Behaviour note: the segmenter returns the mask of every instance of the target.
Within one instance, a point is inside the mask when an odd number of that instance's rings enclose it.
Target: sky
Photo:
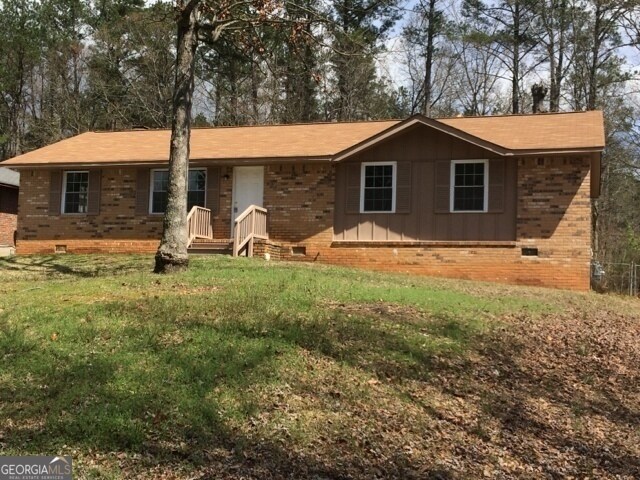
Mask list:
[[[403,17],[394,28],[385,42],[386,52],[380,55],[378,62],[378,70],[380,75],[390,80],[394,86],[399,87],[406,81],[404,62],[404,49],[401,39],[402,30],[408,19],[411,11],[419,1],[417,0],[407,0],[400,3],[400,7],[403,13]],[[627,60],[623,70],[632,74],[633,78],[630,83],[632,91],[636,92],[640,92],[640,48],[627,47],[620,50],[619,54]],[[459,18],[461,1],[459,0],[441,0],[442,7],[445,11],[447,16],[451,18]],[[487,3],[495,3],[494,1],[488,0]]]

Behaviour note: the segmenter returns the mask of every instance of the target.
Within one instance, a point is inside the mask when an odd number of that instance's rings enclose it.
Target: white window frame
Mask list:
[[[155,172],[168,172],[168,168],[157,168],[151,170],[150,174],[149,185],[149,205],[148,209],[150,215],[164,215],[166,212],[153,212],[154,176]],[[201,171],[205,173],[205,188],[204,190],[205,198],[204,202],[206,206],[207,199],[208,181],[209,180],[208,175],[207,169],[203,167],[199,167],[197,168],[190,168],[187,172],[196,171]],[[188,192],[188,177],[187,179],[187,194]]]
[[[489,187],[489,159],[471,159],[469,160],[452,160],[450,170],[450,213],[488,213]],[[457,164],[474,164],[476,163],[482,163],[484,166],[484,197],[483,201],[484,205],[482,210],[454,210],[455,188],[455,169]]]
[[[87,215],[89,208],[89,198],[90,178],[90,174],[88,170],[70,170],[66,171],[63,171],[63,178],[62,191],[60,213],[66,215]],[[66,207],[67,182],[67,178],[70,173],[87,173],[87,212],[66,212]]]
[[[360,214],[394,214],[396,211],[396,196],[397,190],[396,186],[397,182],[397,161],[386,161],[382,162],[363,162],[361,165],[360,194]],[[365,189],[366,167],[369,166],[392,166],[392,209],[388,211],[365,211],[364,207],[365,203]]]

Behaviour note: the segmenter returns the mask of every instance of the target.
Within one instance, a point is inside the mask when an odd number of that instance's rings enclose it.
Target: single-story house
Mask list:
[[[19,173],[6,168],[0,168],[0,247],[14,247],[17,228],[18,196],[20,177]]]
[[[256,233],[255,251],[279,258],[315,261],[392,271],[583,290],[589,289],[591,250],[591,200],[599,195],[601,155],[605,144],[602,112],[590,112],[433,119],[418,115],[402,121],[381,121],[194,129],[192,133],[188,202],[207,224],[190,237],[196,247],[215,243],[229,245],[236,232]],[[121,132],[85,133],[6,161],[5,166],[21,170],[17,254],[64,252],[154,252],[159,244],[166,193],[170,132],[166,130],[141,130]],[[261,217],[253,216],[253,225],[235,226],[259,206]]]

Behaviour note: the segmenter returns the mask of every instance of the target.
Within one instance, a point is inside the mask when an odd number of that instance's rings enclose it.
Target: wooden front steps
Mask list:
[[[196,239],[191,245],[188,250],[188,254],[213,254],[232,255],[233,251],[233,240],[229,239],[211,240]]]

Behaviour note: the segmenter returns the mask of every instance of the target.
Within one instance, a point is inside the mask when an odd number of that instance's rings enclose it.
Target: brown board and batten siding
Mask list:
[[[420,124],[384,142],[337,165],[334,241],[374,241],[401,242],[430,241],[516,241],[517,187],[517,159],[500,157],[483,149]],[[489,160],[489,180],[488,213],[451,213],[449,208],[451,160]],[[361,162],[388,162],[397,161],[396,213],[360,213]]]

